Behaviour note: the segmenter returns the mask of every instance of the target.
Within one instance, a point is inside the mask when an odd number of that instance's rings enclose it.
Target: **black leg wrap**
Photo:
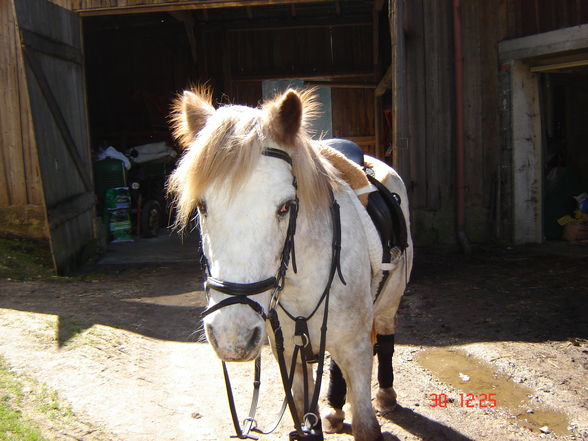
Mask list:
[[[344,405],[346,400],[346,383],[341,371],[338,365],[331,358],[330,369],[330,375],[328,391],[327,396],[327,401],[330,406],[337,409],[341,409]]]
[[[382,335],[378,334],[377,337],[376,348],[376,352],[378,359],[378,379],[379,387],[384,388],[392,387],[394,378],[393,372],[392,361],[394,350],[394,334],[386,335]]]

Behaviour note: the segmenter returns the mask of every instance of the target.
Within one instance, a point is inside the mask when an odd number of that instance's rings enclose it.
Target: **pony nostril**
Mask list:
[[[261,331],[259,327],[255,327],[249,340],[248,347],[251,348],[255,348],[258,344],[261,338]]]

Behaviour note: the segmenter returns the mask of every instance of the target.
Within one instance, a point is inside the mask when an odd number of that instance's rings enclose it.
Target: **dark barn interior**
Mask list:
[[[92,148],[104,142],[123,147],[149,142],[169,139],[166,117],[172,97],[192,83],[207,83],[214,88],[216,101],[256,105],[263,99],[262,82],[268,80],[306,80],[312,85],[328,82],[334,83],[331,94],[333,136],[355,137],[368,151],[375,149],[374,89],[390,61],[390,42],[386,11],[374,16],[372,1],[350,1],[346,2],[277,6],[229,8],[212,10],[89,17],[84,18],[85,53]],[[383,123],[386,109],[380,109]],[[382,27],[373,24],[382,21]]]
[[[376,87],[390,62],[390,37],[386,8],[375,9],[372,1],[342,2],[229,8],[88,17],[83,18],[88,105],[91,147],[94,156],[109,145],[124,153],[135,146],[162,141],[177,150],[169,128],[168,115],[174,97],[192,84],[208,84],[214,89],[216,104],[232,103],[255,106],[289,84],[296,87],[315,86],[319,88],[327,130],[317,130],[316,136],[326,135],[353,139],[371,154],[390,152],[390,92],[376,93]],[[160,189],[149,192],[162,208],[156,216],[163,227],[172,219],[163,192],[165,179],[158,179],[154,185]],[[102,175],[95,171],[99,216],[104,210]],[[151,231],[150,226],[141,224],[141,218],[131,216],[134,224],[142,226],[142,231]],[[132,186],[134,172],[130,169],[127,185]],[[174,164],[168,164],[164,172],[168,174]],[[120,249],[137,245],[119,244]],[[142,219],[147,219],[150,214],[143,212]],[[139,230],[135,229],[135,236],[141,236]]]

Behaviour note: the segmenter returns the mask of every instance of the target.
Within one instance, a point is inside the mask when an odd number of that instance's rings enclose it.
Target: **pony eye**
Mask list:
[[[277,212],[277,215],[280,217],[284,217],[290,210],[292,203],[293,202],[289,201],[280,206]]]
[[[207,206],[205,202],[206,201],[199,201],[197,204],[197,208],[201,216],[206,216],[207,214]]]

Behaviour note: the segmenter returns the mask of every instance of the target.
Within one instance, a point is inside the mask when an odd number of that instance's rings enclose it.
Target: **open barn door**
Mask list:
[[[93,223],[95,199],[92,180],[92,167],[89,144],[81,24],[81,19],[77,15],[46,0],[14,0],[21,41],[22,53],[26,71],[27,85],[47,214],[54,265],[58,273],[65,273],[75,266],[82,250],[94,237]]]

